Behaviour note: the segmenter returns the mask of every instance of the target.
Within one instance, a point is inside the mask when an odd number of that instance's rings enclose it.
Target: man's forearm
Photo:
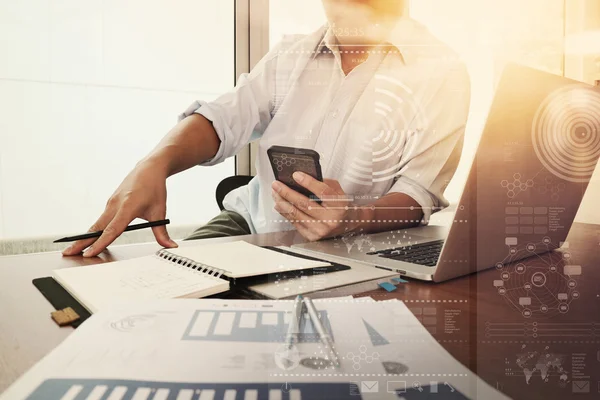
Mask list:
[[[393,193],[382,197],[372,204],[362,208],[361,221],[366,221],[360,223],[358,227],[355,231],[359,231],[367,233],[373,233],[411,227],[418,225],[423,217],[423,212],[419,204],[411,197],[402,193]]]
[[[153,168],[157,168],[162,171],[167,177],[188,169],[202,162],[209,160],[215,156],[220,145],[220,140],[211,122],[198,113],[181,120],[140,163],[152,163]]]

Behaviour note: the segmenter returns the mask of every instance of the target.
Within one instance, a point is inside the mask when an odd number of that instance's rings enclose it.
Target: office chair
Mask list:
[[[226,195],[233,190],[248,184],[253,177],[254,176],[242,175],[234,175],[236,176],[231,176],[224,179],[219,183],[216,189],[215,194],[217,203],[221,211],[224,209],[223,204],[223,200]]]

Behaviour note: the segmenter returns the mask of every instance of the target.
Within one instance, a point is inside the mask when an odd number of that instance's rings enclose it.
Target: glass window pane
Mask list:
[[[0,2],[0,134],[0,238],[10,238],[55,235],[86,230],[102,212],[106,201],[131,168],[150,151],[176,122],[179,115],[196,99],[210,100],[233,87],[234,79],[234,0],[180,0],[176,2],[131,0],[53,1],[27,0]],[[234,174],[234,159],[215,167],[198,167],[169,179],[168,215],[174,225],[200,225],[219,212],[213,194],[219,180]]]

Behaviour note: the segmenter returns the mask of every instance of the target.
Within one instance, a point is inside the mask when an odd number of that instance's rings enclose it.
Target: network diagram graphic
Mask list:
[[[526,179],[525,181],[520,173],[514,173],[512,181],[504,180],[501,181],[501,186],[507,190],[507,194],[508,198],[512,199],[516,197],[520,192],[526,191],[534,186],[534,182],[533,179]]]
[[[573,264],[571,253],[567,250],[559,252],[550,252],[558,247],[552,243],[550,237],[544,237],[541,243],[528,243],[524,249],[509,247],[509,254],[495,266],[500,276],[492,282],[498,293],[516,310],[525,318],[542,317],[558,314],[566,314],[570,309],[572,302],[578,300],[581,296],[578,290],[579,280],[582,274],[582,266]]]
[[[362,363],[370,364],[378,360],[380,356],[378,352],[373,352],[370,354],[367,353],[367,347],[364,345],[360,345],[358,353],[350,352],[347,353],[345,358],[351,360],[353,364],[353,370],[360,370]]]
[[[542,174],[541,171],[532,178],[525,178],[521,172],[514,173],[511,180],[505,179],[500,182],[501,187],[506,190],[507,197],[512,200],[518,197],[522,193],[526,192],[529,190],[535,190],[540,194],[548,194],[550,199],[555,202],[559,200],[561,193],[565,191],[566,187],[565,183],[558,181],[552,176],[548,174]]]

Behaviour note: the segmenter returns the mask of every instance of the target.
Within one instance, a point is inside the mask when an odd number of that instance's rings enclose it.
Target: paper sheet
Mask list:
[[[293,301],[162,300],[137,305],[131,304],[117,310],[105,310],[95,314],[54,351],[0,396],[1,400],[35,399],[154,399],[290,399],[418,399],[430,394],[433,383],[439,394],[451,394],[452,399],[483,398],[490,400],[506,398],[482,381],[454,359],[435,341],[401,302],[374,302],[370,299],[340,299],[314,300],[323,324],[332,337],[341,362],[339,370],[328,365],[323,348],[307,319],[301,324],[299,342],[288,351],[284,344]]]
[[[82,304],[91,312],[122,302],[143,301],[154,299],[185,297],[199,298],[228,290],[229,285],[227,281],[203,274],[167,261],[155,256],[143,257],[97,265],[59,269],[53,272],[54,278]]]

